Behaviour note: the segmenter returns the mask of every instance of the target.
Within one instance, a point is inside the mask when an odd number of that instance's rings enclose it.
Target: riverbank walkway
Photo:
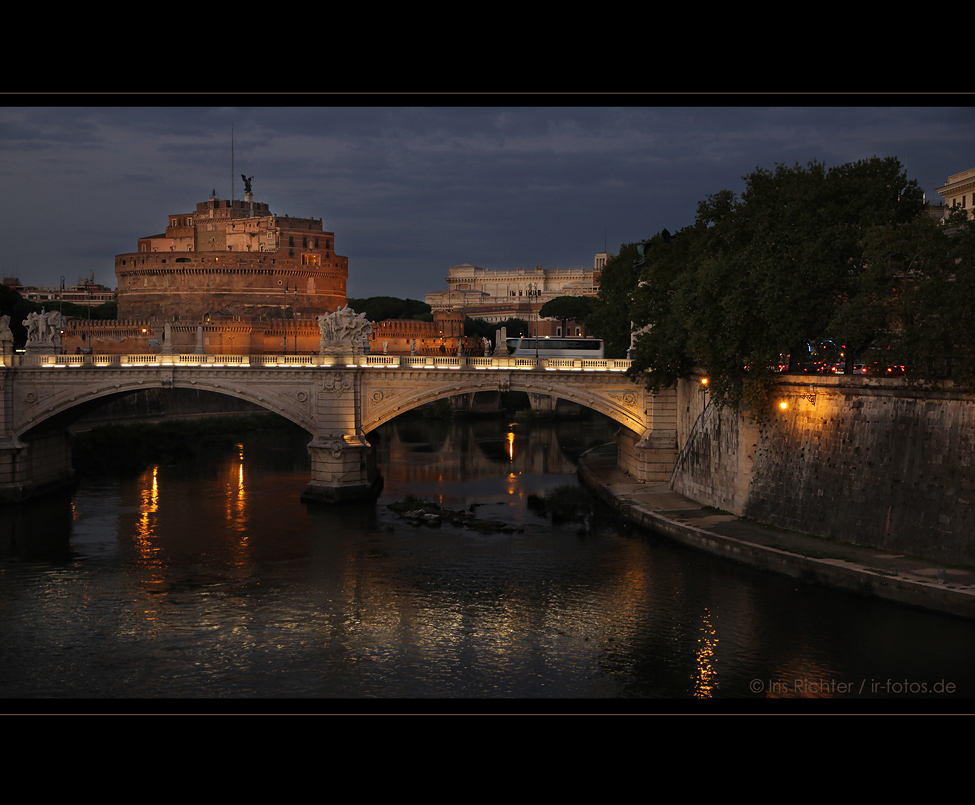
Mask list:
[[[667,484],[640,483],[618,468],[614,445],[584,453],[579,462],[579,479],[633,523],[688,546],[764,570],[781,573],[803,581],[968,618],[975,618],[975,568],[945,565],[926,559],[888,553],[871,547],[827,539],[765,525],[699,504],[672,491]]]

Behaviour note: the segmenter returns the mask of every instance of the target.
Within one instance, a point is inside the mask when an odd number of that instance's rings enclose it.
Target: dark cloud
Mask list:
[[[874,156],[897,156],[932,199],[949,174],[975,167],[974,114],[968,108],[794,107],[638,107],[558,108],[525,104],[511,107],[397,106],[282,107],[6,108],[0,111],[0,174],[3,178],[2,214],[10,226],[2,271],[33,284],[55,284],[94,272],[97,280],[114,286],[113,255],[135,249],[136,238],[163,230],[168,213],[190,211],[214,190],[222,197],[242,194],[241,172],[254,177],[255,196],[279,213],[322,218],[325,228],[335,231],[337,250],[350,258],[349,295],[393,294],[417,298],[443,288],[447,267],[468,261],[489,268],[591,265],[594,253],[692,223],[698,201],[721,189],[742,190],[742,176],[761,166],[817,160],[833,164]]]

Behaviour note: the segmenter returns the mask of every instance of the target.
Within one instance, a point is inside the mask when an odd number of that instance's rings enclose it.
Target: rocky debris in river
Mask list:
[[[432,502],[409,495],[405,500],[387,504],[387,508],[395,512],[412,525],[417,526],[439,527],[445,522],[483,533],[501,532],[512,533],[524,531],[522,527],[496,520],[481,519],[475,516],[473,504],[469,510],[444,508]]]
[[[544,495],[532,494],[528,495],[527,504],[528,508],[540,516],[549,517],[555,525],[571,522],[586,522],[593,517],[593,500],[586,490],[577,486],[569,485],[564,485],[547,490]]]

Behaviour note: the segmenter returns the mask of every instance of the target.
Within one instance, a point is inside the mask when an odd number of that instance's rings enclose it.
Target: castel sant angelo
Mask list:
[[[278,317],[312,318],[345,305],[348,259],[335,253],[335,233],[324,231],[321,219],[289,217],[272,213],[266,203],[254,202],[249,183],[243,200],[222,200],[213,195],[208,200],[197,204],[195,211],[170,215],[165,233],[138,239],[136,252],[116,255],[119,319],[202,320],[218,316],[250,319]]]
[[[321,219],[292,217],[271,212],[269,204],[253,201],[252,178],[242,177],[246,186],[243,200],[218,198],[215,192],[191,212],[170,214],[163,233],[137,239],[136,251],[116,255],[118,321],[67,320],[64,325],[64,352],[135,353],[171,350],[178,353],[239,354],[317,354],[320,340],[318,316],[336,311],[347,303],[348,258],[336,253],[335,233],[324,229]],[[420,352],[454,351],[463,335],[463,318],[438,316],[436,322],[385,322],[376,332],[383,340],[370,345],[373,352],[409,352],[414,339]]]

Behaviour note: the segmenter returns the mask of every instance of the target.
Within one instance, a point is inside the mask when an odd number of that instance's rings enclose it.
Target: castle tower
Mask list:
[[[271,212],[267,204],[254,201],[248,185],[244,200],[221,200],[214,194],[205,202],[197,203],[195,212],[171,214],[164,233],[138,239],[137,252],[117,255],[114,264],[118,283],[119,318],[124,320],[191,321],[229,317],[248,319],[260,317],[309,319],[345,305],[348,259],[335,253],[335,233],[323,230],[321,219],[284,217]]]

